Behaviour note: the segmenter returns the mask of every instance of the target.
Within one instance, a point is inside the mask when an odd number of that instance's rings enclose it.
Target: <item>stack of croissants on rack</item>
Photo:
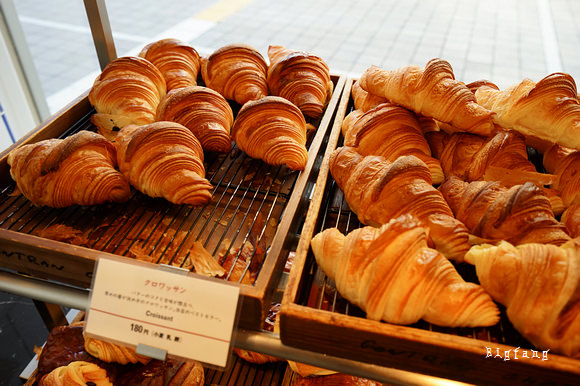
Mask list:
[[[580,102],[573,77],[564,73],[553,73],[536,83],[528,79],[502,90],[490,81],[484,80],[466,84],[456,80],[450,64],[443,59],[432,59],[423,67],[411,65],[392,70],[371,66],[352,82],[351,94],[354,107],[343,120],[341,127],[344,142],[331,152],[327,167],[351,211],[358,217],[362,227],[341,231],[338,224],[328,224],[312,238],[310,245],[318,265],[344,298],[364,311],[369,319],[398,324],[414,324],[420,320],[446,327],[484,327],[498,324],[502,308],[516,330],[536,348],[573,357],[580,357],[580,135]],[[457,271],[476,273],[477,280],[466,281]]]
[[[97,77],[87,98],[96,111],[90,118],[97,131],[82,130],[63,139],[50,139],[18,147],[9,154],[10,174],[16,182],[18,191],[35,205],[59,208],[75,205],[94,205],[108,202],[121,203],[130,199],[132,187],[151,197],[161,197],[175,204],[204,205],[211,201],[213,186],[205,177],[204,152],[231,153],[234,144],[250,157],[274,166],[285,165],[292,170],[303,170],[308,162],[307,139],[325,110],[334,89],[327,64],[320,58],[307,52],[276,46],[268,47],[269,65],[256,48],[243,44],[233,44],[222,47],[206,57],[201,57],[193,47],[177,39],[163,39],[146,45],[137,56],[125,56],[111,61]],[[235,118],[233,106],[240,109]]]

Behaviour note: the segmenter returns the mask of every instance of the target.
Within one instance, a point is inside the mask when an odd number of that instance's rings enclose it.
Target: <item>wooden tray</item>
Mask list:
[[[515,331],[503,313],[501,323],[490,328],[462,329],[441,328],[422,322],[412,326],[402,326],[368,320],[360,309],[351,305],[338,295],[334,286],[318,268],[309,246],[312,237],[323,229],[337,225],[344,233],[360,226],[356,217],[347,206],[329,171],[328,156],[342,142],[341,129],[342,119],[354,108],[350,93],[354,79],[348,79],[345,85],[331,132],[325,156],[319,172],[312,198],[298,244],[279,315],[281,340],[286,345],[339,357],[465,382],[499,384],[575,384],[580,378],[580,361],[548,352],[546,361],[542,351],[532,352],[533,347]],[[528,359],[522,357],[523,350],[527,352]],[[515,347],[519,349],[518,354],[514,354]],[[471,272],[460,272],[465,275]]]
[[[272,167],[258,160],[253,160],[238,150],[226,155],[205,154],[206,175],[215,188],[211,203],[201,208],[172,204],[162,199],[152,199],[136,191],[128,203],[58,209],[34,206],[22,196],[14,197],[10,195],[15,185],[10,176],[7,155],[14,147],[50,138],[64,137],[82,129],[94,130],[89,118],[93,111],[85,93],[0,155],[0,267],[39,277],[86,288],[90,287],[95,261],[100,257],[109,255],[150,257],[153,263],[177,264],[181,258],[186,258],[191,247],[198,242],[216,258],[220,253],[233,255],[239,259],[244,245],[251,243],[254,252],[249,255],[258,265],[259,272],[253,285],[241,281],[242,309],[240,315],[240,327],[259,330],[269,307],[272,295],[276,289],[289,250],[287,236],[295,233],[307,206],[320,161],[318,155],[322,153],[330,132],[329,128],[345,81],[344,77],[333,75],[334,93],[321,119],[310,122],[318,128],[309,139],[309,158],[305,171],[295,172],[283,167]],[[47,230],[56,230],[59,226],[67,226],[56,236],[47,234]],[[232,106],[235,113],[240,106]]]

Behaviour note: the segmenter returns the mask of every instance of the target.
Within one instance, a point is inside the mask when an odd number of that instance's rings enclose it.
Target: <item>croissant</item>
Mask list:
[[[419,114],[431,117],[441,122],[449,124],[458,130],[486,136],[491,134],[494,130],[492,112],[476,103],[474,95],[464,84],[455,80],[451,65],[447,61],[440,59],[431,59],[424,68],[412,65],[389,71],[373,66],[364,71],[359,80],[362,88],[372,94],[386,98],[392,102],[403,106]]]
[[[431,156],[431,150],[423,134],[418,121],[413,113],[406,109],[390,103],[384,103],[359,116],[356,109],[348,115],[343,124],[342,131],[345,138],[344,145],[355,147],[361,155],[375,155],[382,156],[389,161],[395,161],[399,156],[408,155],[414,155],[427,165],[432,175],[433,184],[440,184],[445,178],[439,161]],[[352,114],[356,114],[354,118],[350,119]]]
[[[274,96],[269,96],[256,101],[247,102],[240,110],[237,116],[232,129],[232,136],[239,148],[253,158],[261,159],[265,162],[272,165],[281,165],[286,164],[291,170],[303,170],[308,160],[308,152],[306,148],[306,122],[302,113],[295,105],[283,98]]]
[[[6,161],[10,166],[10,174],[16,182],[19,191],[35,205],[59,208],[75,205],[94,205],[109,202],[126,202],[129,198],[131,193],[129,184],[120,172],[116,171],[116,150],[112,143],[102,136],[96,133],[83,130],[64,139],[50,139],[31,144],[24,145],[10,152]]]
[[[118,130],[130,124],[142,125],[151,123],[155,121],[155,114],[157,106],[166,93],[166,84],[162,74],[151,62],[140,57],[122,57],[111,61],[96,79],[88,95],[89,102],[94,106],[96,113],[91,116],[91,121],[98,129],[100,133],[110,139],[114,139]]]
[[[241,105],[251,100],[257,100],[267,96],[268,94],[267,76],[268,66],[264,58],[259,51],[249,45],[241,44],[231,44],[220,48],[214,52],[206,59],[202,60],[202,76],[207,87],[217,91],[227,99],[235,101]]]
[[[151,358],[137,354],[135,350],[131,348],[114,344],[87,336],[84,336],[84,346],[86,351],[91,355],[105,362],[110,363],[112,362],[124,365],[130,363],[134,364],[139,363],[146,364],[150,362]]]
[[[371,109],[383,103],[389,102],[386,98],[372,94],[364,90],[360,85],[360,81],[356,80],[352,85],[351,90],[351,97],[352,95],[355,110],[360,110],[366,112]]]
[[[548,144],[559,144],[566,147],[580,149],[580,107],[574,80],[569,74],[561,73],[552,73],[536,83],[529,79],[525,79],[518,84],[501,91],[493,87],[485,86],[480,87],[474,92],[477,102],[495,113],[494,121],[504,127],[518,131],[529,139],[528,143],[542,150]]]
[[[270,62],[267,75],[268,87],[271,95],[279,96],[287,99],[293,103],[307,116],[315,119],[320,118],[332,94],[334,86],[331,80],[328,65],[319,57],[306,52],[293,50],[280,46],[271,46],[267,49]]]
[[[74,361],[67,365],[58,367],[42,378],[39,382],[39,386],[73,386],[77,385],[82,386],[88,385],[103,386],[111,386],[113,385],[108,379],[106,371],[95,364],[83,361]]]
[[[456,176],[465,181],[488,180],[502,180],[505,185],[511,176],[512,184],[522,183],[531,180],[543,184],[549,183],[551,176],[537,172],[535,167],[528,159],[525,140],[521,134],[513,131],[498,130],[493,136],[486,138],[467,133],[459,133],[447,134],[441,131],[430,132],[425,135],[435,158],[440,160],[445,176]]]
[[[561,222],[565,225],[568,232],[574,239],[580,236],[580,203],[575,203],[564,210],[561,217]]]
[[[550,202],[541,188],[530,182],[508,188],[496,181],[486,181],[464,182],[456,177],[449,177],[439,188],[451,208],[457,219],[465,224],[472,234],[489,241],[505,240],[515,245],[534,242],[560,245],[570,239],[563,224],[555,219]]]
[[[412,324],[421,319],[440,326],[460,327],[488,326],[498,323],[499,311],[491,299],[480,286],[464,281],[451,263],[438,251],[427,246],[427,231],[418,220],[407,214],[391,220],[380,228],[365,227],[354,230],[345,236],[336,228],[325,229],[311,240],[312,249],[317,263],[327,276],[334,280],[339,293],[352,303],[357,305],[367,313],[367,318],[399,324]]]
[[[123,128],[118,134],[118,159],[119,169],[128,180],[130,184],[143,193],[152,197],[162,197],[175,204],[203,205],[210,201],[212,185],[205,178],[205,171],[203,163],[204,155],[201,145],[191,131],[178,123],[162,121],[148,125],[140,126],[133,125]]]
[[[567,148],[557,145],[552,145],[543,155],[543,165],[547,172],[552,174],[556,177],[550,187],[558,191],[563,201],[565,206],[569,206],[580,201],[580,151]]]
[[[362,156],[350,147],[343,147],[335,150],[329,158],[330,172],[343,192],[347,203],[362,223],[369,225],[382,225],[406,212],[413,215],[430,228],[430,237],[434,245],[446,256],[460,262],[464,254],[469,248],[469,235],[466,227],[454,218],[451,210],[441,194],[432,185],[431,175],[425,163],[413,156],[402,156],[391,163],[381,156]]]
[[[170,38],[159,40],[149,44],[144,47],[139,54],[139,56],[145,58],[157,67],[162,74],[167,86],[167,91],[179,88],[191,86],[196,86],[201,63],[199,54],[195,49],[186,43],[177,39]]]
[[[221,94],[207,87],[193,86],[170,91],[160,103],[157,110],[156,117],[157,121],[172,121],[187,127],[201,143],[203,150],[225,153],[229,152],[232,146],[230,132],[234,119],[233,113],[229,104]]]
[[[487,245],[475,246],[466,255],[466,261],[475,265],[478,278],[484,289],[498,302],[506,306],[507,316],[515,328],[536,347],[549,350],[573,357],[580,357],[580,315],[578,305],[580,297],[580,243],[575,239],[567,242],[560,247],[535,243],[517,246],[504,241],[495,246]]]

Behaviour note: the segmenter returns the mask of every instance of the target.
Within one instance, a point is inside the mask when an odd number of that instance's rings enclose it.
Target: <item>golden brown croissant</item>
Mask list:
[[[399,156],[408,155],[414,155],[427,165],[432,175],[432,182],[439,185],[445,178],[439,161],[431,156],[431,150],[423,134],[418,121],[413,113],[402,107],[389,103],[384,103],[369,110],[360,116],[356,109],[349,114],[343,123],[342,129],[345,146],[354,146],[361,155],[375,155],[382,156],[389,161],[395,161]],[[349,117],[354,114],[354,119]]]
[[[474,95],[464,84],[455,80],[452,68],[447,61],[440,59],[431,59],[424,68],[412,65],[389,71],[373,66],[364,71],[359,80],[362,88],[372,94],[387,98],[392,102],[403,106],[419,114],[427,116],[451,125],[457,130],[486,136],[491,134],[494,130],[494,124],[492,118],[492,112],[476,103]]]
[[[368,227],[356,229],[345,236],[335,228],[326,229],[312,238],[311,245],[317,262],[326,275],[335,281],[337,289],[346,299],[360,307],[367,313],[367,318],[399,324],[412,324],[421,319],[434,324],[453,327],[476,326],[491,326],[499,321],[499,311],[491,299],[480,286],[464,281],[451,263],[438,251],[427,246],[427,231],[418,220],[409,215],[404,215],[390,221],[380,228]]]
[[[95,364],[83,361],[74,361],[67,365],[58,367],[42,378],[39,382],[39,386],[85,386],[90,384],[97,386],[111,386],[113,385],[108,379],[106,371]]]
[[[558,191],[565,205],[568,206],[580,202],[580,151],[567,148],[557,145],[552,145],[543,155],[543,163],[544,167],[548,173],[551,173],[556,177],[550,187]]]
[[[290,169],[301,170],[305,168],[308,158],[308,153],[306,147],[306,122],[302,113],[296,106],[284,98],[273,96],[269,96],[256,101],[251,101],[242,106],[237,116],[232,129],[232,136],[239,148],[253,158],[260,159],[271,165],[281,165],[286,164]]]
[[[331,80],[328,65],[319,57],[306,52],[293,50],[280,46],[271,46],[267,49],[270,62],[267,75],[268,87],[271,95],[280,96],[287,99],[293,103],[307,116],[315,119],[320,118],[332,94],[334,86]]]
[[[509,188],[496,181],[486,181],[464,182],[456,177],[449,177],[439,188],[451,208],[457,219],[464,223],[473,235],[491,241],[505,240],[516,245],[534,242],[560,245],[570,239],[563,224],[555,219],[550,202],[541,188],[534,184],[529,182],[522,185],[515,185]]]
[[[171,91],[163,98],[158,107],[156,117],[158,121],[171,121],[179,123],[191,130],[191,131],[201,143],[203,150],[225,153],[229,152],[232,146],[230,132],[234,119],[231,107],[222,95],[210,88],[198,86],[192,86]]]
[[[529,143],[543,151],[541,143],[558,144],[567,147],[580,149],[580,107],[574,80],[569,74],[561,73],[552,73],[536,83],[529,79],[525,79],[518,84],[501,91],[492,87],[484,86],[478,88],[475,93],[477,102],[496,113],[494,119],[501,126],[518,131],[529,139]]]
[[[91,121],[98,129],[100,133],[110,139],[114,139],[118,130],[130,124],[142,125],[154,122],[156,109],[160,101],[166,95],[166,84],[162,74],[151,62],[140,57],[122,57],[111,61],[96,79],[88,95],[89,102],[95,107],[96,113],[91,116]]]
[[[493,136],[486,138],[467,133],[459,133],[447,134],[441,131],[431,132],[425,134],[435,158],[439,159],[446,177],[456,176],[465,181],[488,180],[503,180],[505,185],[511,175],[511,185],[528,181],[534,181],[540,183],[549,183],[551,176],[537,172],[535,167],[528,159],[525,140],[521,134],[513,131],[498,130]],[[514,181],[518,177],[519,181]]]
[[[175,204],[203,205],[210,201],[212,185],[205,178],[205,171],[203,163],[204,155],[201,145],[191,131],[178,123],[162,121],[148,125],[140,126],[131,125],[120,131],[117,139],[118,159],[119,169],[136,189],[152,197],[162,197]]]
[[[258,100],[268,95],[268,86],[266,81],[268,66],[264,58],[261,53],[251,46],[243,44],[231,44],[220,48],[214,52],[207,58],[202,60],[202,76],[207,87],[217,91],[227,99],[235,101],[241,105],[251,100]]]
[[[392,162],[378,156],[362,156],[349,146],[336,149],[331,155],[329,160],[330,172],[343,192],[347,203],[362,223],[369,225],[381,225],[402,214],[409,213],[417,218],[430,228],[430,237],[435,247],[446,256],[460,262],[469,247],[469,235],[466,227],[454,218],[451,210],[441,194],[433,187],[430,173],[425,163],[413,156],[403,156]]]
[[[372,94],[364,90],[360,85],[360,81],[358,80],[353,83],[351,90],[351,97],[352,95],[355,110],[360,110],[366,112],[371,109],[383,103],[389,102],[386,98]]]
[[[144,47],[138,55],[148,60],[158,68],[164,77],[168,91],[179,88],[197,85],[197,80],[200,69],[200,57],[197,51],[192,47],[186,43],[177,39],[170,38],[159,40],[149,44]]]
[[[574,239],[580,236],[580,203],[575,203],[570,206],[563,211],[561,218],[561,222],[565,225],[568,232]]]
[[[6,161],[11,167],[10,172],[17,185],[20,192],[34,204],[38,206],[45,205],[51,207],[59,208],[75,205],[93,205],[108,202],[124,202],[128,200],[131,192],[127,180],[115,169],[116,163],[116,150],[112,143],[102,136],[96,133],[83,130],[64,139],[50,139],[31,144],[24,145],[10,152]]]
[[[575,239],[567,242],[560,247],[535,243],[515,247],[508,242],[502,241],[498,246],[484,245],[473,247],[466,255],[466,261],[475,265],[478,278],[484,289],[498,302],[506,306],[507,316],[517,330],[536,347],[560,353],[573,357],[580,357],[580,314],[578,304],[580,297],[580,243]]]
[[[107,363],[118,363],[124,365],[130,363],[139,363],[146,364],[150,362],[151,358],[137,354],[135,350],[131,348],[115,344],[87,336],[84,336],[84,346],[86,351],[93,356]]]

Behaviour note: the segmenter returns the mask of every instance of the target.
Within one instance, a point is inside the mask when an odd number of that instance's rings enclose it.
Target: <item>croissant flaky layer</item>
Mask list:
[[[200,143],[190,130],[175,122],[160,121],[146,126],[128,126],[120,131],[117,140],[119,170],[123,173],[132,186],[147,195],[154,197],[162,197],[175,204],[203,205],[211,200],[212,185],[205,178],[205,171],[203,163],[203,151]]]
[[[567,207],[576,203],[580,203],[580,150],[576,150],[558,145],[553,145],[543,153],[543,163],[544,167],[548,173],[552,173],[555,177],[554,182],[549,186],[559,192],[558,193]]]
[[[83,361],[74,361],[67,365],[59,367],[43,377],[39,382],[39,386],[84,386],[88,385],[103,386],[110,386],[114,385],[108,379],[106,371],[95,364]]]
[[[165,80],[168,91],[178,88],[197,85],[197,80],[200,69],[200,59],[199,55],[195,49],[184,42],[177,39],[167,38],[169,39],[162,39],[147,45],[142,49],[139,55],[152,63],[160,70]]]
[[[401,156],[391,163],[381,156],[362,156],[353,147],[344,147],[336,149],[331,155],[329,161],[330,172],[343,192],[349,207],[355,212],[362,223],[369,225],[381,225],[406,213],[413,215],[430,228],[430,237],[436,248],[446,256],[458,261],[462,261],[463,256],[469,248],[469,235],[466,227],[455,219],[449,206],[441,194],[433,186],[430,172],[425,163],[414,156]]]
[[[499,311],[491,299],[480,286],[463,280],[449,260],[437,251],[428,247],[427,240],[427,229],[411,216],[405,215],[390,221],[380,228],[368,227],[356,229],[345,236],[335,228],[326,229],[312,239],[311,244],[317,263],[330,278],[334,279],[337,289],[346,299],[359,306],[366,312],[368,318],[400,324],[411,324],[423,319],[428,322],[443,326],[459,327],[468,326],[489,326],[497,323],[499,319]]]
[[[135,350],[131,348],[115,344],[94,338],[85,336],[84,339],[84,346],[87,352],[93,356],[105,362],[110,363],[112,362],[124,365],[130,363],[139,363],[146,364],[150,362],[151,358],[137,354]]]
[[[354,110],[345,119],[342,126],[342,131],[345,138],[344,145],[356,147],[357,151],[363,155],[376,155],[385,157],[389,161],[395,161],[399,156],[408,155],[414,155],[427,165],[432,175],[433,184],[440,184],[445,178],[439,161],[431,156],[431,150],[420,127],[419,123],[414,113],[402,107],[389,103],[383,103],[360,115],[360,110]]]
[[[140,57],[122,57],[111,61],[96,79],[88,95],[89,102],[95,107],[96,113],[91,116],[92,123],[96,125],[100,133],[113,140],[117,130],[129,124],[143,125],[155,122],[155,114],[157,106],[166,93],[166,84],[162,74],[151,62]]]
[[[530,79],[525,79],[518,84],[503,90],[499,90],[493,87],[485,86],[479,87],[475,92],[476,101],[495,113],[494,119],[500,125],[507,128],[516,130],[528,137],[531,143],[542,142],[560,145],[580,150],[580,105],[574,80],[569,74],[561,73],[552,73],[536,83]]]
[[[353,83],[351,90],[351,96],[352,96],[355,109],[365,112],[383,103],[389,102],[385,97],[372,94],[363,89],[360,85],[360,81],[358,80]]]
[[[334,86],[330,77],[328,65],[319,57],[307,52],[288,49],[282,46],[271,45],[268,49],[270,64],[267,75],[268,88],[271,95],[280,96],[287,99],[293,103],[307,116],[315,119],[320,118],[332,94]]]
[[[541,188],[534,184],[529,182],[522,185],[515,185],[509,188],[496,181],[485,181],[465,182],[455,177],[450,177],[439,188],[458,220],[462,221],[473,235],[491,241],[505,240],[517,245],[533,242],[554,244],[559,245],[570,239],[563,224],[556,220],[552,210],[550,201]]]
[[[560,246],[534,243],[516,246],[504,241],[496,246],[487,245],[475,246],[466,255],[466,261],[475,265],[478,278],[484,289],[498,302],[506,306],[507,316],[517,330],[536,347],[553,351],[574,357],[580,357],[580,245],[578,240],[571,240]]]
[[[64,139],[50,139],[22,146],[12,151],[8,156],[7,161],[11,168],[10,172],[21,193],[35,205],[59,208],[75,205],[94,205],[109,202],[124,202],[128,200],[130,195],[130,187],[126,179],[115,169],[116,163],[116,151],[113,145],[104,137],[96,133],[83,130]]]
[[[273,96],[269,96],[256,101],[250,101],[241,108],[237,116],[232,129],[232,136],[239,148],[252,158],[261,159],[271,165],[285,165],[294,170],[304,170],[308,160],[308,152],[306,148],[307,132],[306,122],[302,113],[296,106],[284,98]]]
[[[268,65],[261,53],[251,46],[242,44],[233,44],[222,47],[215,51],[207,58],[202,61],[202,76],[206,85],[215,90],[229,100],[233,100],[242,105],[251,100],[257,100],[267,96],[268,92],[267,77]]]
[[[362,88],[372,94],[386,98],[390,101],[403,106],[419,114],[427,116],[451,125],[457,130],[482,135],[489,135],[494,131],[493,114],[490,110],[476,103],[474,95],[464,84],[455,80],[451,66],[447,61],[440,59],[431,59],[424,68],[412,65],[389,71],[373,65],[364,71],[359,80]]]
[[[203,150],[225,153],[229,152],[232,146],[230,133],[234,118],[232,110],[229,104],[223,96],[210,88],[199,86],[192,86],[170,91],[161,101],[156,112],[156,121],[172,121],[187,127],[201,143]]]

